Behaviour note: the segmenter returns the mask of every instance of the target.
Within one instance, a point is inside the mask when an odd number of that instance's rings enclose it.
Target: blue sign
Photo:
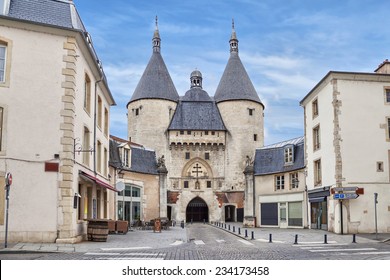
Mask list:
[[[341,193],[337,193],[339,194],[334,194],[333,198],[336,199],[345,199],[345,194]]]

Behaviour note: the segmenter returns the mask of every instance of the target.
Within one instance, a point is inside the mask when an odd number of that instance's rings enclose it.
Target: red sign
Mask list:
[[[5,180],[7,186],[10,186],[12,183],[12,174],[8,172],[6,175]]]

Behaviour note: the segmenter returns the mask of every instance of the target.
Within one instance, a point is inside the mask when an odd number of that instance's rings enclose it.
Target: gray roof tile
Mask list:
[[[263,175],[281,173],[288,172],[301,169],[305,167],[304,158],[304,137],[300,137],[287,141],[286,141],[265,147],[256,150],[254,165],[254,175]],[[294,148],[294,159],[293,164],[285,165],[284,156],[284,148],[289,145],[292,145]]]
[[[7,16],[12,18],[29,21],[42,24],[52,25],[58,27],[67,28],[74,29],[72,28],[79,29],[85,31],[85,29],[78,14],[76,13],[77,26],[72,23],[71,3],[69,1],[53,0],[11,0],[9,13]]]
[[[157,164],[155,151],[153,151],[142,148],[131,146],[131,167],[127,167],[123,166],[119,153],[119,143],[113,140],[110,140],[110,157],[109,161],[110,165],[118,169],[121,169],[139,173],[150,174],[158,174],[157,169]]]
[[[167,68],[161,55],[159,52],[153,52],[152,56],[133,94],[129,103],[141,99],[162,99],[169,100],[177,102],[179,100],[179,96],[174,85]]]
[[[217,103],[219,102],[231,100],[248,100],[256,102],[262,104],[258,95],[243,65],[241,61],[237,52],[232,52],[229,59],[219,84],[215,93],[214,98]]]
[[[173,117],[170,125],[168,129],[171,130],[226,130],[217,106],[214,101],[180,101],[176,109],[175,113]]]

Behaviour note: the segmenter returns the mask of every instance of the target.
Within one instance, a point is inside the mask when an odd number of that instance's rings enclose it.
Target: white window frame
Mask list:
[[[130,149],[124,148],[123,149],[123,158],[122,162],[125,167],[129,167],[129,161],[130,153]]]
[[[275,178],[275,189],[276,191],[283,190],[284,190],[285,186],[285,180],[284,175],[276,175]]]
[[[313,128],[313,151],[316,151],[320,149],[321,147],[321,140],[320,129],[320,125],[318,125]]]
[[[7,62],[7,45],[1,42],[0,43],[0,48],[4,49],[4,57],[0,57],[0,61],[4,60],[3,61],[3,66],[2,70],[0,67],[0,72],[2,72],[2,75],[0,75],[0,83],[3,83],[3,85],[6,81]]]
[[[285,165],[293,164],[294,152],[294,147],[292,146],[286,146],[284,149],[284,159]]]
[[[298,172],[292,172],[294,173],[290,173],[290,189],[297,189],[299,187],[299,183]]]

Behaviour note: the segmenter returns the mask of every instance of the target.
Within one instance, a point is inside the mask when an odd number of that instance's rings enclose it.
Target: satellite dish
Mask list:
[[[115,186],[118,191],[123,191],[125,189],[125,185],[124,182],[120,181],[118,182],[117,182]]]

